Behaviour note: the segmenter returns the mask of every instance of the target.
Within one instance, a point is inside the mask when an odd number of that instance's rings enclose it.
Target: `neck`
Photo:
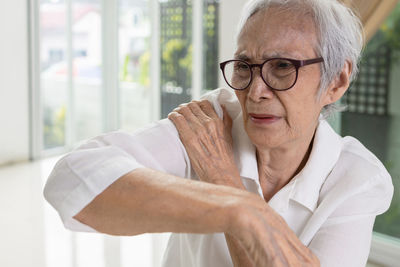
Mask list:
[[[291,143],[285,147],[274,148],[270,149],[261,149],[257,148],[256,154],[257,156],[258,168],[260,183],[264,194],[264,198],[268,201],[271,197],[283,187],[296,175],[303,169],[309,157],[312,147],[312,143],[315,131],[304,138],[294,143]]]

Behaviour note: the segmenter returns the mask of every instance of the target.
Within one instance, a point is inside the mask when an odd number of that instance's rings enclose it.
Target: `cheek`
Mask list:
[[[235,93],[239,102],[241,106],[243,111],[245,111],[245,107],[246,93],[243,91],[235,91]]]
[[[288,127],[290,132],[296,132],[301,134],[304,130],[306,128],[310,125],[314,125],[314,121],[318,120],[320,112],[320,104],[315,94],[311,94],[307,95],[303,95],[296,98],[293,95],[293,101],[287,102],[284,104],[287,115],[287,121]]]

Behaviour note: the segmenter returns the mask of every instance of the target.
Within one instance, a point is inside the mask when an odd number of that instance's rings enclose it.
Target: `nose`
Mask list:
[[[261,76],[259,68],[254,68],[253,71],[253,78],[251,83],[249,86],[248,97],[253,101],[257,103],[261,101],[266,99],[270,99],[274,96],[274,92],[272,90],[263,80]]]

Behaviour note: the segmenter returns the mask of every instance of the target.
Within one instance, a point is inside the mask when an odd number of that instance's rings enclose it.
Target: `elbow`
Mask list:
[[[54,208],[60,213],[60,208],[63,202],[67,196],[69,191],[71,190],[71,184],[69,181],[71,174],[66,162],[65,157],[58,161],[54,167],[47,180],[43,190],[43,195],[45,200]]]
[[[43,196],[46,201],[54,208],[58,211],[60,211],[56,208],[59,206],[56,204],[60,202],[60,194],[56,192],[57,190],[54,184],[54,179],[51,174],[48,179],[43,190]]]
[[[86,210],[82,210],[74,216],[72,218],[80,223],[85,224],[83,225],[88,225],[89,227],[90,220],[91,222],[90,215],[86,212],[84,211]]]

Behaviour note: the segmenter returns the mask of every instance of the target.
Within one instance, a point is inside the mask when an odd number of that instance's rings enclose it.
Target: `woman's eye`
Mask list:
[[[293,65],[287,62],[279,62],[276,64],[276,68],[281,69],[285,69],[293,67],[291,66]]]
[[[248,66],[247,65],[242,63],[238,63],[237,65],[237,69],[240,70],[247,70],[248,68]]]

